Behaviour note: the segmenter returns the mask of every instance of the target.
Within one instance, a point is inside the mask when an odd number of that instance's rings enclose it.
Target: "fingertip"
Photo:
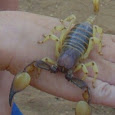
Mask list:
[[[115,100],[114,102],[115,96],[115,86],[114,85],[110,85],[109,83],[101,81],[102,80],[96,80],[95,84],[95,88],[92,87],[92,79],[94,78],[88,78],[87,80],[89,88],[90,86],[91,94],[91,98],[92,96],[91,101],[92,103],[97,104],[106,105],[111,107],[115,107]]]

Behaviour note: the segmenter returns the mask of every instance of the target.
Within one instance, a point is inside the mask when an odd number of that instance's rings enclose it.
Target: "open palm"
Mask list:
[[[23,68],[34,60],[38,60],[46,56],[51,58],[55,60],[55,45],[54,41],[49,41],[41,45],[37,44],[38,40],[42,40],[43,39],[42,35],[45,34],[49,34],[50,30],[55,26],[59,24],[59,20],[49,17],[41,16],[29,13],[21,12],[1,12],[0,15],[0,34],[1,38],[0,45],[1,52],[0,61],[0,66],[1,70],[6,70],[12,73],[12,75],[15,75],[22,70],[23,70]],[[107,105],[115,107],[115,100],[114,102],[115,94],[115,78],[114,80],[115,74],[115,50],[114,52],[115,46],[115,36],[113,35],[104,35],[103,38],[103,42],[104,46],[102,50],[103,56],[101,56],[98,54],[96,49],[92,50],[91,54],[87,60],[86,58],[86,62],[92,60],[96,62],[99,69],[99,73],[98,78],[95,83],[95,88],[92,87],[92,81],[93,73],[91,69],[89,69],[89,76],[86,80],[91,90],[92,102],[93,103]],[[75,86],[70,82],[69,82],[65,79],[64,74],[60,73],[54,74],[44,70],[45,71],[42,71],[40,76],[36,78],[36,73],[33,77],[32,75],[31,85],[41,90],[46,92],[69,100],[76,101],[82,99],[81,93],[82,93],[81,89]],[[80,71],[75,77],[79,77],[83,74]]]

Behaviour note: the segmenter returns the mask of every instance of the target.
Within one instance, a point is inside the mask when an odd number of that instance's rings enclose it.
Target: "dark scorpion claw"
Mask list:
[[[49,64],[41,60],[37,61],[36,61],[34,65],[35,67],[47,70],[51,72],[52,73],[56,73],[57,71],[57,66],[53,65],[49,65]]]
[[[44,69],[50,71],[51,69],[50,65],[45,62],[41,60],[37,61],[36,61],[34,65],[34,66],[38,68],[38,67],[42,69]]]
[[[91,101],[90,96],[90,90],[88,86],[83,80],[76,78],[71,78],[71,82],[80,88],[84,90],[83,94],[82,95],[85,101],[89,103],[90,103],[90,99]]]
[[[87,103],[90,103],[91,99],[90,93],[90,89],[86,83],[86,82],[80,79],[73,76],[72,71],[70,71],[66,74],[65,78],[69,81],[70,81],[78,87],[82,89],[83,90],[84,90],[83,94],[82,95],[84,99]]]

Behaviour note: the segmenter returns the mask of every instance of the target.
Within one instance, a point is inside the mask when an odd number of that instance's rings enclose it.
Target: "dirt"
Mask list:
[[[31,87],[28,87],[23,91],[15,96],[15,100],[24,115],[74,115],[74,111],[76,103],[65,100],[61,98],[58,98],[49,94],[42,92]],[[62,19],[63,19],[72,14],[76,15],[77,19],[77,23],[79,23],[85,20],[89,16],[92,14],[92,5],[91,0],[20,0],[20,6],[19,8],[21,11],[25,11],[39,14],[44,15],[55,17]],[[115,1],[113,0],[104,0],[100,2],[100,11],[98,15],[95,23],[103,28],[104,33],[115,34]],[[97,105],[92,105],[92,110],[93,114],[91,115],[115,115],[115,109],[113,108]]]

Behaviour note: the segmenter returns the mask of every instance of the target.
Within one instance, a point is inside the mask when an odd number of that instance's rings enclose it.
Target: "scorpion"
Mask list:
[[[83,95],[84,100],[89,103],[90,101],[90,90],[88,86],[85,82],[84,79],[88,76],[88,72],[87,67],[91,66],[94,72],[94,77],[92,82],[93,88],[96,79],[98,75],[98,68],[95,62],[94,61],[86,63],[80,63],[88,57],[95,44],[99,45],[98,46],[98,52],[101,56],[102,42],[102,28],[96,25],[93,25],[93,23],[96,17],[99,10],[99,0],[93,0],[94,10],[94,14],[89,17],[85,22],[78,24],[74,24],[76,20],[76,17],[73,15],[70,16],[65,19],[60,21],[61,23],[61,25],[57,26],[54,27],[49,35],[44,35],[44,40],[37,43],[41,44],[45,42],[50,39],[56,41],[56,53],[55,53],[57,60],[55,61],[51,59],[48,57],[46,57],[40,60],[34,61],[25,67],[23,71],[21,73],[17,74],[12,83],[9,96],[9,104],[11,105],[14,94],[22,90],[28,86],[30,82],[31,79],[29,74],[28,74],[32,69],[33,67],[38,68],[38,72],[39,71],[42,69],[50,71],[52,73],[54,73],[61,72],[65,74],[65,78],[69,81],[70,81],[75,85],[83,90],[84,90]],[[82,79],[74,77],[74,73],[80,70],[81,69],[82,70],[84,74],[82,78]],[[61,34],[59,38],[55,35],[53,34],[57,31],[60,31]],[[98,32],[99,36],[97,38],[96,35]],[[67,26],[65,26],[65,24],[66,22]]]

